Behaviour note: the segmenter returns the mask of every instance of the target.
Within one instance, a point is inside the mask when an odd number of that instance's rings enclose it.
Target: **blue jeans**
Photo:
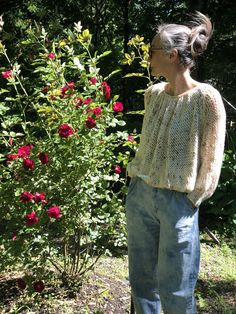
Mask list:
[[[194,295],[194,290],[198,275],[200,258],[200,249],[198,219],[198,207],[196,209],[184,193],[172,190],[155,188],[147,184],[140,177],[135,177],[131,179],[126,199],[126,210],[128,237],[129,277],[135,309],[137,314],[160,314],[162,308],[165,314],[192,314],[196,313],[196,307]]]

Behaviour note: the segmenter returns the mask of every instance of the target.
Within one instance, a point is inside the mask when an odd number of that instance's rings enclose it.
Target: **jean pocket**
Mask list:
[[[189,207],[194,211],[198,208],[193,204],[189,198],[188,199],[187,193],[183,193],[184,195],[185,202],[187,203],[188,207]]]
[[[129,184],[128,189],[127,196],[131,194],[134,189],[134,187],[135,187],[138,180],[138,177],[136,176],[134,177],[132,177]]]

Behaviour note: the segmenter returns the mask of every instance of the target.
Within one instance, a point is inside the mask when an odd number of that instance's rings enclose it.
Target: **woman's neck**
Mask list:
[[[173,96],[177,96],[182,94],[187,91],[193,88],[199,84],[200,83],[192,79],[191,75],[190,77],[190,72],[188,69],[182,72],[179,71],[171,74],[167,76],[168,83],[166,86],[165,91],[169,94]]]

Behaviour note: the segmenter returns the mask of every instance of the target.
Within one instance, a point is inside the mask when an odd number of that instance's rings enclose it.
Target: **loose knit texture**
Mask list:
[[[201,83],[195,87],[183,94],[178,96],[171,96],[165,92],[165,87],[166,83],[159,83],[152,86],[147,89],[144,96],[145,112],[143,123],[139,148],[133,160],[128,164],[127,171],[130,177],[137,176],[141,177],[146,183],[154,187],[161,188],[165,188],[187,193],[187,196],[193,204],[197,207],[205,200],[213,194],[217,186],[220,174],[223,157],[226,126],[226,114],[222,99],[218,91],[209,84]]]

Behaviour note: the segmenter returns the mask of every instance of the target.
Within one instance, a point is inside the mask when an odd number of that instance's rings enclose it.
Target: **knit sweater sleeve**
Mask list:
[[[202,139],[199,152],[200,156],[200,165],[194,190],[187,195],[192,202],[197,207],[205,200],[209,198],[214,192],[217,186],[220,174],[223,159],[226,125],[226,114],[222,99],[218,91],[211,86],[204,95],[205,99],[202,113],[203,117],[203,122]]]

